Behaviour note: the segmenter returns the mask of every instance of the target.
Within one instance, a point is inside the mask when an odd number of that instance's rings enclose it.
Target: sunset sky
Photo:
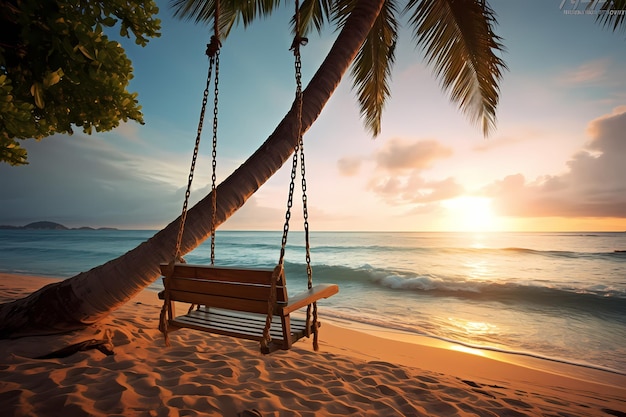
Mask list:
[[[451,104],[422,58],[406,25],[402,28],[391,90],[380,136],[374,140],[363,127],[350,81],[347,76],[314,125],[305,135],[311,230],[500,231],[626,231],[626,50],[626,33],[608,31],[595,22],[596,15],[570,15],[575,2],[556,0],[491,0],[500,24],[496,29],[507,49],[503,57],[509,68],[502,81],[497,130],[487,138]],[[159,0],[162,36],[142,48],[123,42],[135,68],[131,91],[138,91],[146,125],[129,123],[107,134],[57,136],[38,142],[26,141],[30,164],[21,168],[0,164],[0,224],[20,225],[39,220],[55,221],[71,227],[85,226],[148,229],[160,229],[180,214],[207,70],[204,50],[209,37],[209,28],[173,19],[167,1]],[[218,163],[218,179],[224,178],[258,148],[286,113],[294,96],[293,57],[288,50],[291,38],[288,27],[292,5],[244,30],[240,26],[223,44],[221,55]],[[286,165],[225,224],[223,229],[280,230],[284,216],[290,171]],[[328,51],[337,34],[328,29],[320,37],[313,33],[303,51],[303,80],[306,84]],[[210,186],[210,124],[204,135],[192,199],[196,202]]]

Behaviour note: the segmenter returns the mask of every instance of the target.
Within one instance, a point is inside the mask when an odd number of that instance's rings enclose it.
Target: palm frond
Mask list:
[[[480,123],[485,137],[495,127],[496,117],[496,108],[499,101],[499,82],[507,65],[494,53],[505,51],[500,38],[491,30],[497,23],[494,13],[484,0],[410,0],[404,12],[410,12],[410,23],[413,27],[414,38],[424,51],[427,62],[433,67],[435,74],[439,79],[444,90],[448,92],[452,101],[458,104],[460,109],[474,122]]]
[[[300,8],[301,22],[300,34],[305,35],[311,32],[313,28],[320,34],[325,22],[329,21],[333,2],[332,0],[304,0],[302,3]]]
[[[219,1],[219,32],[221,38],[226,38],[235,24],[241,22],[246,27],[259,16],[266,16],[272,13],[275,8],[280,4],[280,0],[229,0],[229,1]],[[203,23],[212,24],[215,18],[216,0],[170,0],[170,6],[174,12],[174,16],[183,19],[192,20],[196,23]]]
[[[345,24],[346,21],[356,6],[356,2],[352,0],[338,0],[333,3],[331,11],[332,19],[338,28],[342,28]]]
[[[598,14],[596,21],[606,28],[608,27],[615,32],[618,31],[626,31],[626,0],[601,0],[599,1],[591,1],[587,8],[594,8],[600,5],[599,10],[602,12]]]
[[[233,7],[238,13],[238,18],[240,18],[245,28],[256,19],[259,17],[265,17],[271,14],[275,8],[279,6],[281,2],[280,0],[232,0]]]
[[[353,85],[357,92],[361,115],[364,119],[365,124],[375,137],[381,130],[381,119],[385,103],[390,94],[389,84],[391,77],[391,72],[395,59],[395,47],[398,34],[398,26],[396,0],[388,0],[384,4],[375,22],[352,65],[351,70]],[[355,3],[348,0],[340,0],[336,5],[333,16],[340,28],[352,11]]]

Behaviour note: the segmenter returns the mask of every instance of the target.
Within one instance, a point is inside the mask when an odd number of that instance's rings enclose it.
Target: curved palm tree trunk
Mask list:
[[[159,264],[173,259],[180,217],[147,241],[123,255],[102,265],[58,283],[48,285],[25,298],[0,305],[0,338],[18,337],[26,335],[56,333],[80,328],[98,321],[154,281],[160,275]],[[302,127],[305,132],[315,121],[330,98],[355,57],[372,26],[385,0],[360,0],[351,14],[326,58],[303,93]],[[248,198],[282,166],[292,153],[297,140],[295,111],[293,107],[265,142],[252,156],[217,187],[217,201],[216,226],[222,223],[244,204]],[[212,212],[211,196],[208,195],[188,211],[181,249],[181,253],[187,253],[196,247],[210,235]]]

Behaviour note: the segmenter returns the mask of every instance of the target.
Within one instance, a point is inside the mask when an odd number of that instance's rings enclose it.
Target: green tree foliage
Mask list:
[[[13,165],[25,164],[27,155],[18,140],[33,138],[40,139],[56,133],[73,134],[73,126],[79,126],[86,134],[114,129],[121,121],[134,120],[143,124],[143,117],[135,94],[126,89],[133,76],[131,63],[121,45],[107,36],[118,28],[121,36],[135,39],[137,45],[145,46],[150,38],[159,36],[160,21],[155,17],[159,10],[153,0],[5,0],[0,3],[0,160]]]

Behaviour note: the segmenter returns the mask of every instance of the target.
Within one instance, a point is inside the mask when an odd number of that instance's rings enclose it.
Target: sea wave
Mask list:
[[[494,302],[511,305],[527,305],[547,306],[600,316],[604,318],[620,320],[626,324],[626,290],[604,285],[557,286],[554,282],[543,284],[539,282],[500,282],[475,280],[459,277],[446,277],[376,268],[367,265],[357,268],[352,268],[344,266],[316,265],[314,271],[317,276],[341,285],[360,286],[365,287],[369,285],[394,291],[415,293],[430,297],[453,297],[470,301],[487,302]],[[302,269],[302,265],[288,264],[285,271],[292,276]]]
[[[614,260],[622,260],[626,261],[626,250],[622,250],[616,249],[608,251],[596,252],[556,250],[543,250],[520,247],[486,248],[478,247],[431,247],[409,246],[378,245],[360,246],[347,246],[327,245],[325,246],[319,246],[314,248],[315,253],[319,255],[345,253],[371,253],[378,254],[382,253],[395,254],[400,254],[404,253],[414,255],[420,253],[430,254],[473,255],[490,255],[511,256],[524,255],[554,258],[606,258]],[[295,246],[296,250],[301,246]],[[300,249],[304,249],[303,245]]]

